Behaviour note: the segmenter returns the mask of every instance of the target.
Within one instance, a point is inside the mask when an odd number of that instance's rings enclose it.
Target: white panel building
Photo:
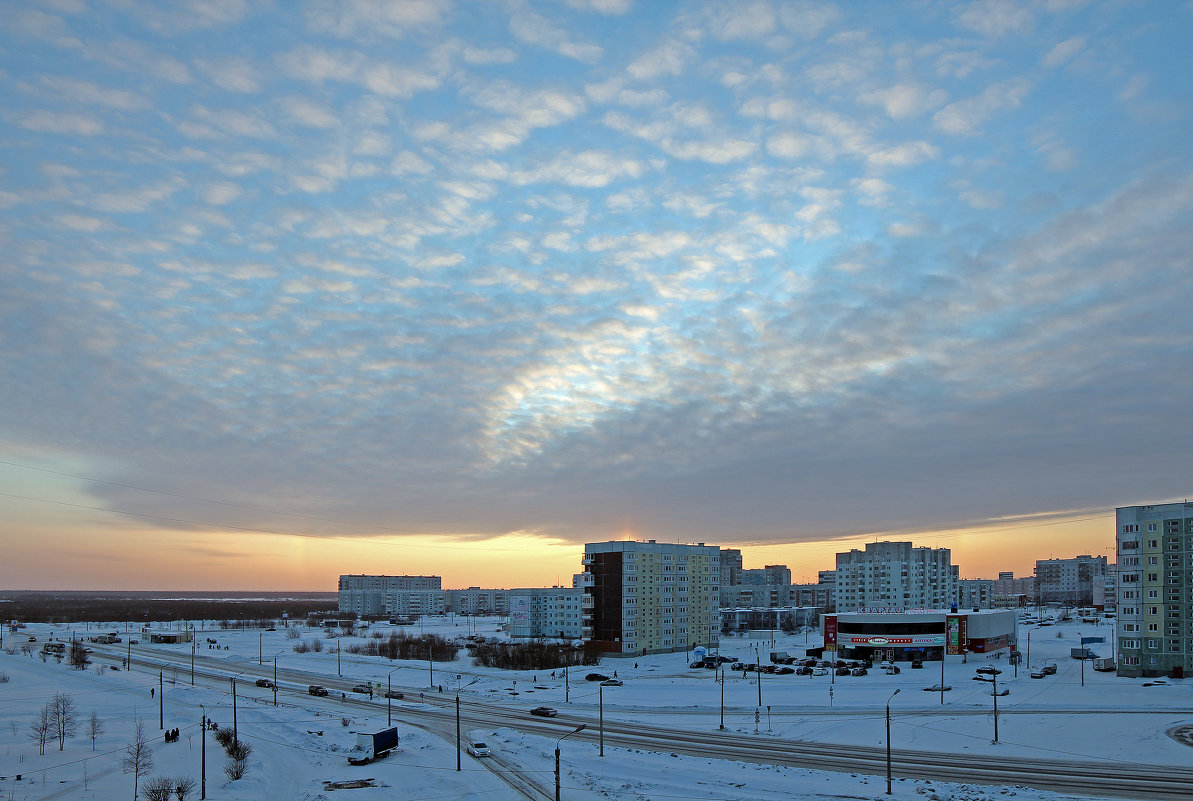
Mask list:
[[[864,552],[856,549],[836,555],[836,608],[840,613],[868,609],[948,609],[958,596],[959,568],[951,564],[951,550],[914,546],[909,542],[880,542],[866,544]]]
[[[509,591],[509,635],[514,638],[541,638],[580,639],[582,634],[584,590],[579,588],[554,587],[550,588],[522,588]]]
[[[430,614],[442,614],[444,610],[444,597],[439,576],[353,575],[340,575],[338,607],[340,612],[363,616]]]

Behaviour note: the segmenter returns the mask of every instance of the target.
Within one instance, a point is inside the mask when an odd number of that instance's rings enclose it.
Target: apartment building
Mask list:
[[[1072,558],[1037,560],[1035,569],[1036,587],[1036,602],[1042,604],[1060,604],[1077,607],[1093,605],[1093,580],[1106,576],[1107,558],[1102,556],[1080,555]]]
[[[442,579],[438,576],[353,575],[340,575],[338,606],[340,612],[363,616],[426,614],[441,614],[444,610],[443,592],[441,587]]]
[[[993,607],[994,588],[995,580],[989,579],[958,579],[958,585],[957,604],[963,609],[988,609]]]
[[[607,654],[627,656],[684,651],[696,645],[716,647],[719,640],[720,623],[719,614],[721,564],[719,548],[715,546],[668,544],[652,541],[618,541],[586,544],[583,562],[585,569],[583,639],[598,643]]]
[[[444,591],[445,599],[445,608],[447,612],[469,615],[507,615],[509,611],[509,590],[485,589],[477,587],[470,587],[466,589],[453,589]]]
[[[836,555],[836,609],[841,612],[871,609],[948,609],[956,599],[959,569],[951,563],[951,550],[914,546],[909,542],[879,542],[866,544],[864,552],[856,549]]]
[[[1193,676],[1193,502],[1177,503],[1124,507],[1116,509],[1117,598],[1116,649],[1118,676]]]
[[[509,634],[513,638],[553,638],[573,640],[583,637],[583,599],[585,594],[582,588],[554,587],[550,588],[525,588],[509,590],[510,620]]]

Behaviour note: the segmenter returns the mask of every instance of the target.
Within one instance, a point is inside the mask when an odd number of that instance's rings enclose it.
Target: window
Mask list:
[[[1121,550],[1131,550],[1139,548],[1139,540],[1132,540],[1128,541],[1124,540],[1121,544]]]
[[[1158,561],[1158,557],[1152,556],[1148,558],[1148,565],[1157,565]]]
[[[1147,573],[1147,581],[1154,582],[1159,580],[1158,573]]]
[[[1154,649],[1158,647],[1158,640],[1153,639],[1146,640],[1147,645],[1146,647],[1150,649]]]
[[[1147,631],[1149,632],[1158,633],[1159,627],[1157,623],[1147,623]],[[1154,647],[1153,645],[1148,647]]]
[[[1148,529],[1147,527],[1148,532],[1155,532],[1157,527],[1156,523],[1152,522],[1154,523],[1148,523]]]
[[[1146,542],[1148,542],[1148,546],[1146,547],[1152,548],[1156,548],[1158,545],[1158,541],[1154,539],[1151,539]]]
[[[1148,599],[1154,599],[1159,597],[1158,590],[1152,589],[1148,591]]]

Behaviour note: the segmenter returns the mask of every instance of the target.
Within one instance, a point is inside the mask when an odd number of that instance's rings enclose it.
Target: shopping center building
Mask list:
[[[838,658],[907,661],[918,659],[939,661],[943,651],[951,655],[970,653],[994,653],[1015,648],[1017,643],[1016,616],[1013,610],[950,611],[944,610],[906,610],[879,607],[851,613],[826,614],[821,617],[826,652],[835,651]]]

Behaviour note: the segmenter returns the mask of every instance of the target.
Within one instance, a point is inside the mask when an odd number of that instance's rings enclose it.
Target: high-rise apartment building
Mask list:
[[[1071,606],[1091,606],[1093,602],[1093,587],[1095,578],[1102,578],[1106,575],[1107,560],[1105,556],[1080,555],[1072,558],[1037,560],[1035,576],[1036,604],[1065,604]]]
[[[598,643],[607,654],[628,656],[683,651],[697,645],[716,646],[719,640],[719,591],[721,571],[720,550],[717,546],[666,544],[651,542],[619,541],[586,544],[583,562],[585,566],[584,639]]]
[[[743,565],[742,552],[737,549],[720,549],[720,584],[722,588],[742,584]]]
[[[835,599],[837,612],[849,612],[872,608],[897,609],[948,609],[956,599],[959,568],[951,564],[951,550],[914,546],[909,542],[879,542],[866,544],[864,551],[853,550],[836,555],[836,580]]]
[[[958,579],[958,594],[956,600],[960,607],[964,609],[990,609],[993,605],[994,588],[995,580],[989,579]]]
[[[1117,667],[1119,676],[1193,676],[1193,502],[1185,502],[1118,508],[1116,513],[1117,593]]]

